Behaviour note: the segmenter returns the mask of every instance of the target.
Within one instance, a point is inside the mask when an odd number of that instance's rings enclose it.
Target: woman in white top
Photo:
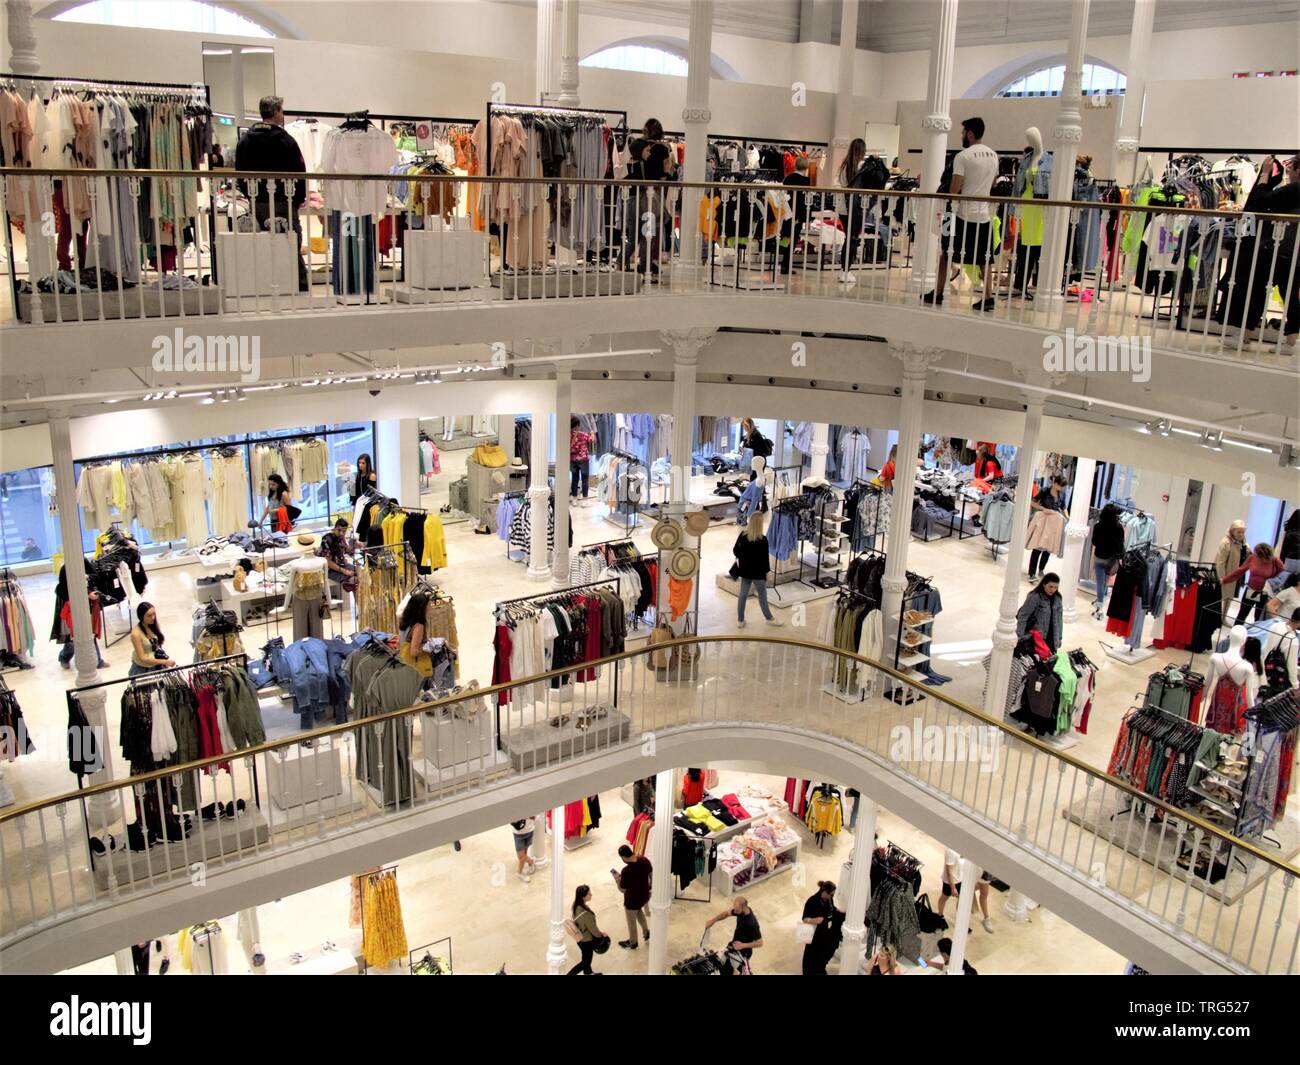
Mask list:
[[[942,890],[938,908],[938,916],[943,916],[949,897],[956,898],[960,893],[962,878],[961,857],[955,850],[946,849],[942,874]],[[993,925],[989,916],[988,903],[989,882],[992,878],[990,873],[984,870],[975,888],[976,898],[982,918],[982,926],[986,932],[992,933]]]
[[[1267,603],[1269,617],[1279,617],[1290,621],[1296,610],[1300,609],[1300,573],[1292,573],[1287,578],[1279,594]]]

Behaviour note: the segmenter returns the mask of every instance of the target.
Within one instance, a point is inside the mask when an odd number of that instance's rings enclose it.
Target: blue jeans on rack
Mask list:
[[[741,577],[738,598],[738,621],[744,622],[746,604],[751,588],[755,588],[762,613],[768,621],[774,619],[768,604],[766,581],[762,580],[755,580]]]

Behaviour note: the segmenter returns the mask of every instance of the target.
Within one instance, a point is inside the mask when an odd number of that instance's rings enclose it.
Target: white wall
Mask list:
[[[1300,79],[1250,79],[1218,81],[1194,80],[1152,82],[1148,85],[1140,144],[1144,146],[1180,148],[1205,147],[1277,152],[1300,149]],[[1290,70],[1298,65],[1293,54]]]

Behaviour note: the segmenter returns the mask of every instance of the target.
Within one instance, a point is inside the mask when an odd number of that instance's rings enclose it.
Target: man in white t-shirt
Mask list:
[[[979,266],[983,275],[984,298],[973,305],[975,310],[992,311],[996,302],[991,294],[992,284],[991,205],[986,202],[959,201],[954,212],[945,212],[943,218],[940,255],[934,290],[921,296],[924,303],[942,305],[950,263]],[[985,126],[982,118],[972,117],[962,122],[962,151],[954,157],[950,193],[971,196],[989,196],[999,168],[997,153],[982,143]]]
[[[954,850],[946,848],[942,873],[942,889],[937,913],[942,917],[949,898],[956,898],[960,893],[962,882],[961,856]],[[986,932],[992,933],[993,927],[988,908],[988,894],[991,875],[985,870],[976,884],[976,898],[982,917],[982,926]]]

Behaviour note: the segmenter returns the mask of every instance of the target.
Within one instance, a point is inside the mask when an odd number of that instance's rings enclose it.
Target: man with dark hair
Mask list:
[[[944,971],[951,963],[951,953],[953,949],[953,944],[950,938],[945,937],[938,941],[937,948],[940,959],[929,963],[929,967]],[[978,975],[977,970],[963,957],[962,966],[962,975]]]
[[[947,284],[949,263],[975,265],[980,268],[983,276],[984,298],[973,305],[975,310],[990,311],[997,305],[992,293],[991,205],[986,202],[960,201],[954,212],[945,212],[942,219],[941,252],[935,278],[935,288],[922,296],[923,303],[942,305]],[[981,142],[986,126],[980,117],[971,117],[962,122],[962,150],[953,160],[950,193],[972,196],[989,196],[998,172],[998,158],[995,152]]]
[[[637,928],[639,924],[645,939],[648,944],[650,935],[646,912],[651,896],[653,870],[650,861],[642,856],[635,856],[632,848],[624,844],[619,847],[618,853],[624,864],[621,872],[610,870],[622,895],[628,929],[628,939],[619,942],[619,946],[625,949],[634,950],[639,946]]]
[[[249,128],[241,138],[235,152],[234,167],[235,171],[305,173],[306,167],[300,148],[284,127],[283,99],[270,94],[259,101],[259,110],[262,120]],[[281,220],[279,226],[290,226],[297,239],[299,291],[307,291],[308,281],[306,266],[302,258],[302,228],[298,212],[307,194],[304,180],[240,180],[240,188],[253,202],[254,214],[259,228],[271,228],[271,219]]]

